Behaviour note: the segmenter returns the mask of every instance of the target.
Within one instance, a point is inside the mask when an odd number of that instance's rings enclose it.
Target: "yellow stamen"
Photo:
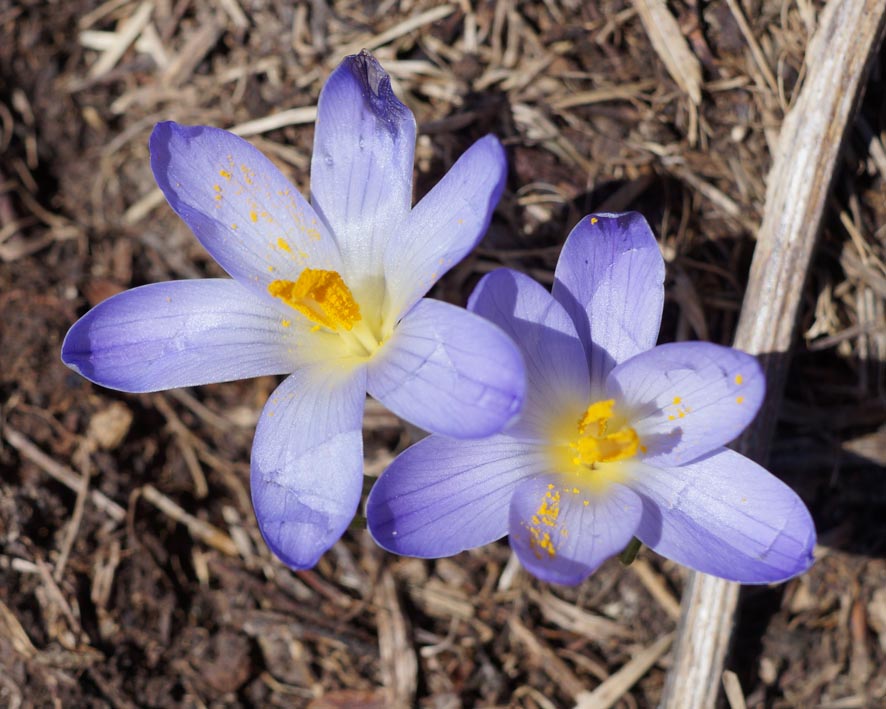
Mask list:
[[[612,424],[614,399],[597,401],[590,405],[578,423],[579,438],[569,444],[575,455],[574,464],[593,468],[599,463],[609,463],[623,460],[633,457],[639,449],[639,437],[634,429],[623,425],[613,431],[608,430]]]
[[[269,293],[301,313],[312,322],[334,331],[350,331],[361,319],[360,309],[348,287],[337,272],[318,269],[304,269],[297,281],[281,280],[274,280],[268,286]]]

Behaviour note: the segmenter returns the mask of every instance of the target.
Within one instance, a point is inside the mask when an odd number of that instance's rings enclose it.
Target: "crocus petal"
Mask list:
[[[157,183],[172,208],[188,225],[213,258],[232,276],[243,284],[266,295],[267,284],[274,279],[295,279],[306,266],[317,269],[341,270],[341,262],[337,246],[312,208],[269,159],[246,141],[224,130],[202,126],[184,126],[171,122],[157,124],[150,138],[151,165]]]
[[[342,248],[349,274],[378,274],[381,269],[385,243],[402,224],[411,205],[413,162],[415,139],[415,121],[411,112],[393,93],[388,76],[370,53],[347,56],[329,77],[320,94],[311,167],[311,196],[314,207],[330,227]]]
[[[499,431],[519,412],[525,393],[525,371],[520,354],[513,342],[497,327],[483,318],[444,302],[422,299],[400,322],[389,340],[370,363],[368,388],[370,394],[399,416],[428,431],[458,438],[480,438]]]
[[[526,275],[507,269],[499,269],[482,278],[469,299],[469,309],[494,323],[513,339],[522,354],[527,374],[527,395],[522,415],[510,432],[532,438],[549,435],[548,427],[553,419],[571,410],[576,422],[586,407],[590,394],[588,370],[584,350],[573,323],[561,304],[542,286]]]
[[[367,501],[367,519],[370,532],[380,546],[395,553],[426,558],[450,556],[464,550],[487,544],[507,534],[509,502],[517,483],[525,477],[542,471],[544,463],[536,448],[508,436],[498,435],[486,439],[471,441],[459,441],[437,436],[425,438],[399,455],[374,484]]]
[[[504,186],[507,170],[506,156],[498,140],[492,136],[486,136],[473,144],[459,159],[443,178],[411,211],[403,227],[391,234],[385,252],[385,273],[393,311],[397,317],[410,308],[440,277],[469,253],[484,235]]]
[[[604,493],[594,495],[575,487],[561,485],[555,477],[542,476],[526,480],[518,486],[512,499],[509,518],[510,543],[524,567],[535,576],[547,582],[569,585],[578,584],[595,570],[605,560],[623,550],[636,532],[643,509],[642,501],[631,489],[614,483]]]
[[[613,366],[653,346],[658,338],[664,295],[664,263],[652,232],[642,216],[634,212],[622,214],[597,214],[586,217],[575,226],[564,245],[556,268],[553,294],[566,308],[572,317],[586,349],[593,383],[599,385]]]
[[[636,536],[657,553],[696,570],[743,583],[769,583],[785,580],[808,569],[814,560],[815,529],[809,513],[801,500],[790,488],[753,461],[731,450],[722,449],[687,465],[669,468],[642,467],[630,484],[644,499],[644,515]]]
[[[151,284],[120,293],[98,304],[71,327],[62,346],[62,361],[89,380],[109,388],[132,392],[144,392],[288,372],[293,369],[292,335],[282,326],[280,312],[230,279],[207,279]]]
[[[362,416],[365,400],[365,368],[356,368],[347,373],[327,366],[302,367],[285,380],[273,393],[262,412],[255,435],[251,464],[251,488],[256,517],[263,536],[271,550],[289,566],[295,569],[309,568],[340,538],[354,516],[362,491]]]
[[[661,345],[636,356],[613,369],[606,383],[607,393],[621,403],[639,437],[649,463],[657,465],[678,465],[692,460],[731,441],[753,420],[765,396],[765,379],[757,359],[738,350],[704,342],[684,342]]]

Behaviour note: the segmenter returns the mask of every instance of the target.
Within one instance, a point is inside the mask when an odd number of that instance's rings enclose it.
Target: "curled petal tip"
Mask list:
[[[347,66],[362,88],[363,95],[375,116],[386,125],[395,137],[399,134],[399,125],[406,117],[411,115],[408,108],[397,98],[392,89],[389,76],[371,53],[364,49],[359,54],[347,56],[342,62],[343,66]]]

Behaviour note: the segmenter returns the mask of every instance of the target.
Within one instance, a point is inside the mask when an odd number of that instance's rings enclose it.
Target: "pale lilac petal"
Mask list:
[[[657,340],[663,304],[665,267],[657,243],[645,219],[636,212],[620,214],[597,214],[586,217],[577,224],[567,239],[556,267],[553,294],[566,308],[572,317],[586,349],[593,383],[599,386],[612,367],[653,346]]]
[[[506,535],[508,530],[508,508],[513,491],[520,480],[542,471],[544,464],[537,448],[507,436],[499,435],[485,439],[472,441],[460,441],[438,436],[428,437],[401,453],[379,478],[370,492],[366,508],[369,530],[378,544],[388,550],[399,554],[427,558],[450,556],[467,549],[482,546]]]
[[[345,58],[328,79],[320,94],[311,167],[311,196],[313,206],[330,227],[342,249],[349,273],[359,278],[360,274],[377,274],[381,271],[385,245],[404,221],[411,205],[413,164],[415,141],[415,121],[411,112],[393,93],[388,76],[368,51]]]
[[[347,372],[319,365],[299,369],[274,391],[261,414],[254,440],[251,465],[251,492],[258,525],[267,544],[282,561],[295,570],[309,568],[343,535],[355,513],[362,493],[362,417],[365,400],[365,368],[357,368]]]
[[[519,411],[525,395],[525,371],[520,354],[513,342],[498,328],[487,320],[448,303],[424,298],[400,322],[390,339],[370,362],[368,389],[370,394],[399,416],[428,431],[458,438],[479,438],[499,432]]]
[[[687,465],[670,468],[641,467],[630,484],[644,499],[644,516],[636,536],[659,554],[698,571],[743,583],[770,583],[785,580],[808,569],[814,561],[815,530],[810,514],[799,497],[787,486],[756,463],[731,450],[722,449]]]
[[[120,293],[97,305],[71,327],[62,346],[62,361],[89,380],[109,388],[132,392],[146,392],[292,371],[295,362],[292,352],[294,334],[283,326],[280,312],[234,281],[226,279],[208,279],[152,284]]]
[[[547,582],[569,585],[578,584],[599,567],[602,562],[623,550],[636,532],[643,509],[642,501],[631,489],[614,483],[602,494],[563,484],[559,477],[541,476],[521,482],[515,491],[509,514],[510,543],[524,567],[535,576]]]
[[[607,395],[617,399],[639,435],[649,463],[662,466],[679,465],[699,457],[733,440],[753,420],[765,396],[765,378],[756,359],[738,350],[704,342],[685,342],[661,345],[630,359],[612,370],[606,382]]]
[[[513,339],[520,350],[526,367],[527,379],[526,402],[518,422],[510,429],[511,433],[535,438],[548,436],[551,421],[572,410],[576,423],[589,403],[590,383],[584,350],[571,319],[562,306],[545,288],[526,275],[507,269],[500,269],[485,276],[478,284],[469,300],[469,309],[494,323]]]
[[[224,130],[202,126],[184,126],[171,122],[157,124],[150,138],[151,165],[155,178],[171,207],[188,225],[213,258],[235,279],[266,297],[268,283],[277,279],[295,280],[305,267],[340,271],[342,267],[338,247],[312,208],[271,161],[246,141]]]
[[[469,253],[484,235],[504,186],[507,170],[506,156],[498,140],[492,136],[486,136],[475,143],[465,152],[440,181],[412,210],[402,228],[391,234],[385,252],[385,271],[392,311],[398,315],[409,309],[440,277]]]

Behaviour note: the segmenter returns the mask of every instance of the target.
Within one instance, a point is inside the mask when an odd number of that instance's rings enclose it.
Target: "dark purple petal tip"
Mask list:
[[[347,56],[342,63],[342,67],[347,67],[362,87],[363,96],[372,112],[385,125],[395,138],[399,136],[401,122],[411,115],[409,110],[396,96],[391,86],[390,78],[372,54],[368,50],[363,50],[358,54]]]

